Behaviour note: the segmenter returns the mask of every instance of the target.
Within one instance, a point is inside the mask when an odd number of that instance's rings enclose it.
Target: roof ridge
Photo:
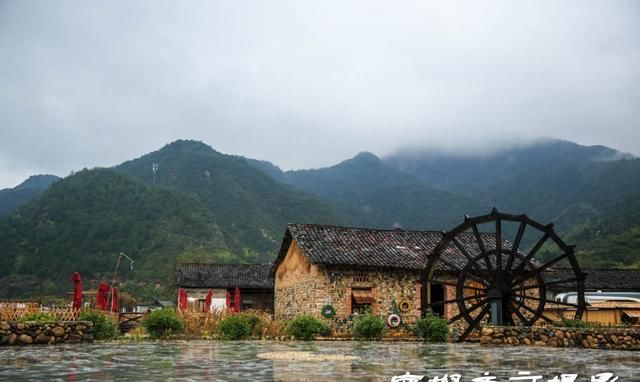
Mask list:
[[[335,228],[339,229],[352,230],[356,230],[374,232],[396,232],[419,233],[428,233],[441,234],[448,232],[440,230],[423,230],[413,229],[391,228],[379,228],[367,227],[345,226],[330,224],[304,223],[288,223],[287,228],[294,226],[319,227]],[[481,236],[486,236],[493,237],[497,235],[491,232],[479,232]],[[468,235],[472,235],[472,232],[463,232],[460,234]],[[507,240],[506,238],[503,238],[503,240]]]
[[[433,230],[422,230],[395,228],[379,228],[365,227],[345,226],[329,224],[303,223],[288,223],[286,227],[297,226],[320,227],[325,227],[342,229],[357,230],[367,231],[396,232],[405,232],[428,233],[435,233],[442,234],[443,231]]]

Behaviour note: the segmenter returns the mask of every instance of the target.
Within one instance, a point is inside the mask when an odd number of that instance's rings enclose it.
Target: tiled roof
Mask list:
[[[585,285],[585,291],[595,291],[599,290],[608,291],[640,291],[640,270],[628,269],[581,269],[586,274]],[[569,268],[554,268],[553,272],[547,273],[544,277],[550,281],[566,279],[573,277],[573,271]],[[575,289],[575,282],[548,288],[558,291],[570,290]]]
[[[274,269],[284,258],[292,240],[295,239],[309,261],[313,264],[394,268],[416,270],[426,270],[428,256],[439,243],[444,233],[436,231],[417,231],[366,229],[325,225],[297,224],[290,224],[287,229],[279,255],[274,264]],[[441,258],[455,267],[442,266],[440,270],[459,270],[467,264],[467,258],[456,248],[451,246],[443,252]],[[459,236],[459,241],[469,254],[473,256],[479,253],[478,243],[472,233],[466,233]],[[495,234],[480,234],[487,248],[495,248]],[[511,244],[503,239],[503,248],[510,248]]]
[[[233,288],[237,287],[242,288],[271,289],[274,287],[274,281],[269,273],[271,268],[271,264],[197,264],[191,263],[179,265],[176,272],[176,282],[178,287],[205,288]]]

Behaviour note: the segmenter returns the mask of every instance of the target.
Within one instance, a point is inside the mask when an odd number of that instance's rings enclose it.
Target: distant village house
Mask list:
[[[273,279],[269,277],[271,265],[253,264],[197,264],[191,263],[179,265],[176,272],[176,281],[177,287],[186,293],[189,308],[203,311],[205,307],[206,296],[211,290],[212,298],[210,310],[236,309],[234,296],[236,288],[239,293],[240,305],[237,310],[255,309],[273,312],[274,286]]]

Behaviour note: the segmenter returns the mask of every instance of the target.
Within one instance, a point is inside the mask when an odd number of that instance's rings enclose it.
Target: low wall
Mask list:
[[[89,321],[71,321],[49,322],[30,322],[0,321],[0,345],[19,345],[42,344],[93,342],[93,323]]]
[[[555,327],[483,327],[480,339],[481,345],[502,345],[513,346],[526,345],[556,347],[590,348],[599,349],[640,350],[640,331],[637,329],[615,328],[577,328]]]

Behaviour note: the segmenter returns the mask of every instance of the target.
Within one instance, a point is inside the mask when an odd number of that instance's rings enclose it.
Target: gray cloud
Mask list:
[[[286,168],[318,167],[331,164],[365,149],[383,155],[406,146],[421,146],[449,150],[479,151],[549,135],[588,144],[602,144],[640,154],[640,5],[634,1],[440,2],[287,2],[166,2],[0,1],[0,188],[14,185],[29,174],[46,172],[64,175],[83,166],[112,165],[147,152],[177,138],[201,139],[220,151],[270,160]]]

